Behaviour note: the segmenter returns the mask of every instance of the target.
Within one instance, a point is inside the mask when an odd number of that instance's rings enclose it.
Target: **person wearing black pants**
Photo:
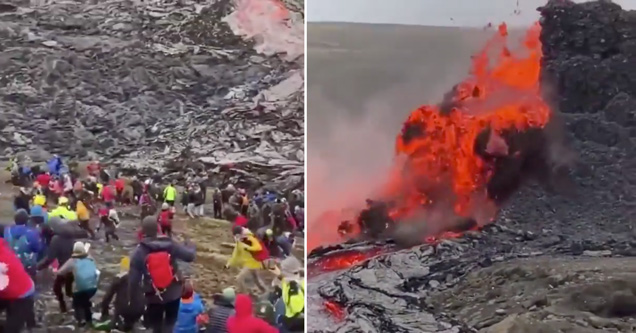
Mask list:
[[[13,300],[4,300],[0,301],[0,310],[6,310],[6,321],[3,328],[5,332],[22,332],[25,326],[29,327],[30,318],[35,318],[34,307],[34,295],[19,299]]]
[[[52,217],[48,223],[50,237],[49,244],[46,251],[46,255],[38,262],[37,267],[38,271],[46,269],[56,260],[61,265],[67,261],[71,257],[75,240],[88,237],[87,232],[79,227],[78,223],[62,222],[59,217]],[[64,299],[63,288],[66,292],[66,295],[72,296],[72,292],[73,278],[72,274],[61,274],[56,276],[53,287],[53,291],[59,303],[61,312],[67,312],[67,308]]]
[[[183,245],[170,238],[157,235],[158,226],[156,217],[148,216],[142,222],[142,228],[143,238],[130,255],[129,288],[136,288],[143,291],[147,305],[144,319],[144,323],[151,328],[153,333],[162,333],[173,332],[177,319],[182,291],[182,283],[178,269],[177,260],[188,262],[193,262],[195,258],[196,248],[193,244],[187,242]],[[170,255],[174,277],[170,284],[159,293],[150,280],[142,278],[149,274],[146,262],[149,254],[164,252]]]
[[[165,303],[152,304],[148,304],[146,308],[146,313],[144,316],[144,320],[149,324],[151,329],[153,333],[158,333],[167,332],[161,328],[165,327],[173,327],[176,322],[179,310],[180,304],[180,299],[169,302]]]
[[[84,323],[90,327],[90,323],[92,323],[92,309],[91,311],[92,304],[91,299],[96,293],[97,289],[91,289],[89,290],[81,291],[73,293],[72,297],[73,297],[72,305],[74,310],[74,316],[78,323]]]
[[[68,274],[64,275],[57,275],[54,281],[53,288],[53,292],[59,304],[61,313],[65,313],[68,311],[64,296],[64,292],[68,297],[73,297],[73,283],[74,279],[72,274]]]

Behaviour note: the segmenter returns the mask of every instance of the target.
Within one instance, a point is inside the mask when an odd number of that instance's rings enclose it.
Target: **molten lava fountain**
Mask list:
[[[472,67],[469,77],[453,89],[439,105],[427,105],[419,107],[411,113],[396,141],[396,159],[394,168],[381,190],[380,197],[383,201],[391,202],[390,215],[393,220],[402,222],[413,221],[429,223],[435,219],[430,212],[443,211],[442,215],[454,215],[455,219],[468,218],[481,226],[493,220],[502,201],[508,198],[518,186],[518,182],[511,186],[493,186],[492,180],[501,169],[501,160],[518,161],[528,158],[524,145],[515,144],[517,137],[533,131],[540,132],[550,120],[551,110],[542,97],[540,83],[540,75],[542,52],[539,39],[540,27],[537,23],[527,32],[519,52],[511,53],[506,44],[508,33],[506,25],[502,23],[496,34],[472,60]],[[336,228],[338,221],[329,211],[330,220],[322,220],[317,224],[321,227]],[[310,250],[325,241],[312,238],[314,234],[309,232]],[[446,229],[437,227],[440,232]]]

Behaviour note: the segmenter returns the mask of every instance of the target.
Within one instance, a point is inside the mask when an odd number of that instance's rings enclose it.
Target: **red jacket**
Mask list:
[[[246,227],[247,223],[248,223],[248,219],[244,216],[243,215],[239,215],[235,218],[234,223],[234,225],[237,225],[242,227]]]
[[[278,329],[271,326],[264,320],[256,317],[252,314],[252,301],[249,296],[242,294],[236,295],[235,306],[235,314],[228,319],[227,324],[227,333],[279,333]]]
[[[28,295],[28,293],[34,291],[34,283],[24,268],[21,262],[4,239],[0,239],[0,299],[5,300],[13,300],[22,298]]]
[[[40,174],[36,177],[36,181],[43,187],[48,187],[51,179],[50,175],[43,173],[44,174]]]
[[[112,188],[110,185],[107,185],[103,187],[102,192],[102,197],[104,202],[114,201],[114,196]]]
[[[158,224],[165,227],[171,225],[172,213],[170,210],[163,210],[159,213],[158,218]]]

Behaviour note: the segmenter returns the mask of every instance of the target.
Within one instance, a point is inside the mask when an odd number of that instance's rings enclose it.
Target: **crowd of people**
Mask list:
[[[151,179],[141,181],[135,177],[113,176],[96,161],[86,167],[86,177],[80,177],[76,166],[65,164],[59,156],[54,156],[45,167],[29,165],[12,160],[9,167],[14,185],[20,186],[13,201],[14,223],[0,226],[0,308],[6,312],[5,332],[30,331],[42,325],[36,321],[35,300],[44,291],[39,279],[48,272],[55,274],[52,289],[62,314],[70,313],[65,299],[70,298],[76,328],[131,331],[138,327],[145,327],[155,332],[227,332],[234,333],[267,332],[302,332],[304,327],[304,266],[293,254],[295,235],[302,232],[304,217],[302,192],[295,190],[285,197],[272,191],[260,191],[250,195],[246,191],[230,185],[222,189],[211,188],[212,217],[228,219],[235,243],[233,251],[224,269],[238,268],[235,286],[227,286],[219,294],[209,295],[212,301],[208,305],[196,291],[193,281],[180,270],[178,262],[194,262],[196,255],[195,246],[187,239],[181,243],[175,239],[172,225],[178,213],[179,197],[184,216],[194,219],[206,216],[207,188],[205,179],[190,178],[180,194],[174,182],[163,187]],[[90,254],[91,242],[100,241],[100,230],[104,230],[104,243],[119,242],[118,228],[123,224],[118,209],[124,205],[140,207],[140,223],[137,244],[129,255],[120,260],[120,273],[108,281],[102,281],[96,257]],[[101,282],[109,284],[99,307],[101,319],[93,320],[94,299]],[[271,279],[271,286],[264,283],[263,278]]]

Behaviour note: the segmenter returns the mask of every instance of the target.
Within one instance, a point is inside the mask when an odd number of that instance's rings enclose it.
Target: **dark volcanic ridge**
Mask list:
[[[321,296],[309,298],[310,311],[324,313],[323,299],[338,304],[347,314],[343,322],[326,315],[309,318],[309,331],[318,332],[523,332],[636,332],[635,292],[632,286],[636,274],[627,268],[614,270],[597,268],[617,260],[609,257],[631,257],[636,255],[636,236],[631,218],[636,202],[636,98],[636,12],[622,10],[618,5],[605,1],[577,4],[567,1],[553,0],[541,9],[544,86],[559,118],[564,124],[569,148],[579,155],[571,176],[576,185],[572,195],[552,194],[535,184],[526,185],[512,197],[500,213],[497,221],[480,232],[469,232],[461,238],[399,251],[393,244],[384,244],[396,252],[378,256],[343,271],[314,275],[310,284],[312,291]],[[319,270],[326,257],[342,250],[368,249],[370,244],[362,242],[317,249],[311,253],[310,265]],[[493,292],[469,298],[465,295],[479,284]],[[523,280],[543,283],[530,292],[515,283]],[[520,287],[506,295],[509,284]],[[547,295],[536,295],[545,288]],[[564,263],[577,263],[566,267]]]
[[[0,149],[6,157],[20,153],[40,162],[53,153],[75,159],[101,158],[124,169],[133,169],[147,174],[156,172],[173,177],[185,169],[202,169],[216,173],[223,167],[225,181],[238,181],[248,185],[269,184],[279,188],[301,186],[304,160],[304,96],[301,61],[285,61],[277,55],[260,55],[253,49],[254,43],[236,35],[223,20],[236,8],[231,0],[218,0],[203,4],[195,1],[151,2],[123,1],[19,2],[5,3],[0,9],[0,110]],[[268,89],[282,83],[274,93]]]

